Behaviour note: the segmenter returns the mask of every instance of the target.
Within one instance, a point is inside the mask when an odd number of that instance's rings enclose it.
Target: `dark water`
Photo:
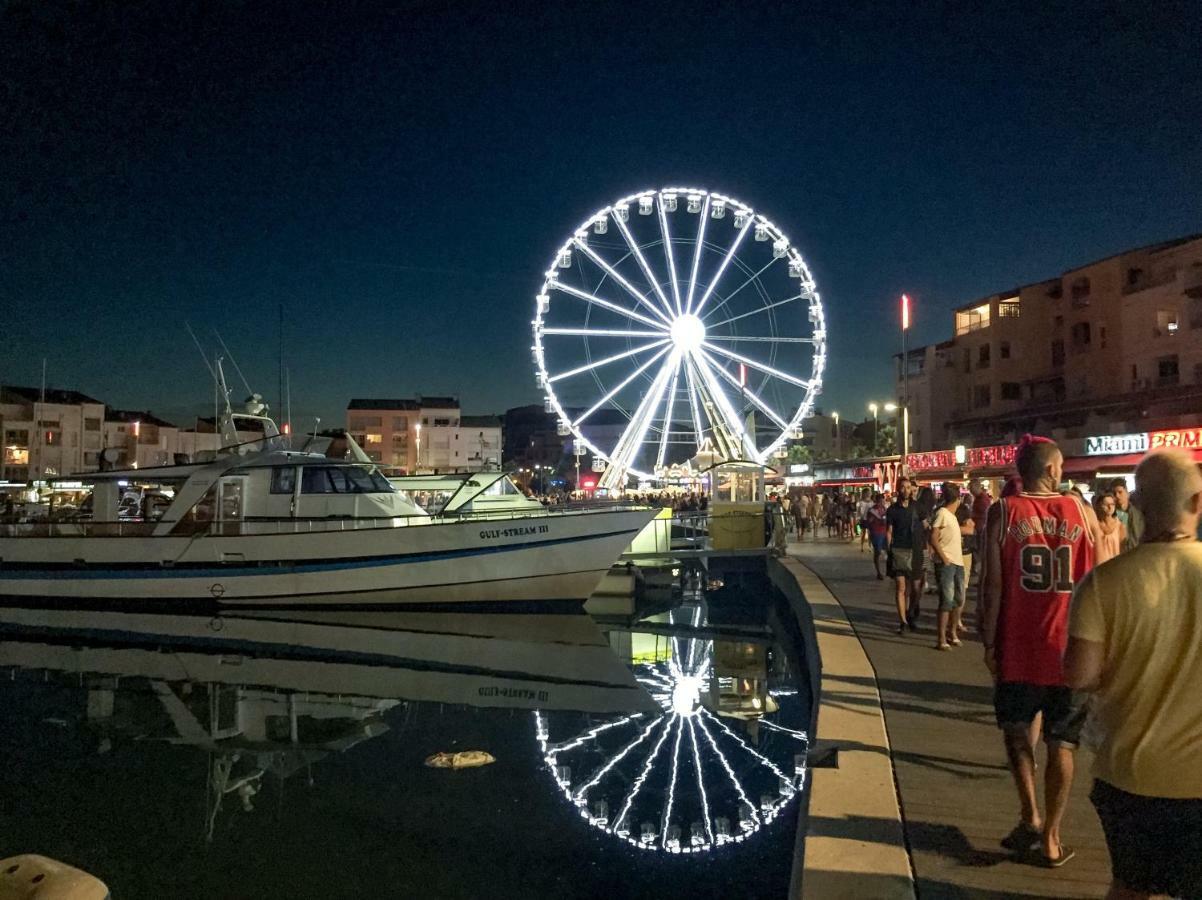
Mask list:
[[[34,851],[77,865],[105,880],[115,897],[785,897],[793,864],[808,710],[791,677],[792,646],[770,627],[773,600],[724,602],[692,596],[628,628],[599,627],[581,611],[474,615],[424,613],[221,619],[0,610],[0,857]],[[424,765],[431,753],[485,750],[496,762],[453,771]]]

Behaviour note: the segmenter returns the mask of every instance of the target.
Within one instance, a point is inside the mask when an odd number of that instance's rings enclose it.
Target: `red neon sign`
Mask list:
[[[1149,449],[1167,448],[1202,449],[1202,428],[1181,429],[1157,431],[1149,433]]]
[[[965,453],[965,460],[963,464],[957,464],[954,450],[936,451],[910,454],[907,460],[908,468],[913,471],[934,470],[947,470],[965,468],[1005,468],[1013,464],[1016,450],[1016,445],[995,445],[981,448],[968,448]]]

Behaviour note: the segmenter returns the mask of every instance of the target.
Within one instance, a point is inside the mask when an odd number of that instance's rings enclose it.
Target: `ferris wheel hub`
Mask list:
[[[689,312],[676,317],[672,323],[670,330],[670,338],[677,349],[684,353],[695,351],[700,348],[706,336],[706,330],[701,318]]]

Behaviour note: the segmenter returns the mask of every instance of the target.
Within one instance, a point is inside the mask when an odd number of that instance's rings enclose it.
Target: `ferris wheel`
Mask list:
[[[599,486],[620,490],[630,476],[645,480],[709,447],[718,458],[768,462],[813,410],[826,362],[826,326],[820,298],[808,266],[779,227],[736,198],[693,188],[662,188],[625,196],[588,217],[555,252],[537,296],[533,324],[536,376],[548,410],[559,418],[559,431],[607,465]]]

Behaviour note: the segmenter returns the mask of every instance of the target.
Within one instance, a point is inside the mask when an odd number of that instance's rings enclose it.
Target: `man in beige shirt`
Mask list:
[[[1071,608],[1065,672],[1069,687],[1094,692],[1091,715],[1102,737],[1095,759],[1092,799],[1102,823],[1112,860],[1111,898],[1133,898],[1164,894],[1176,897],[1202,897],[1202,608],[1202,544],[1194,538],[1202,510],[1202,476],[1191,459],[1179,450],[1147,455],[1135,473],[1145,521],[1144,539],[1136,548],[1097,567],[1075,589]]]

